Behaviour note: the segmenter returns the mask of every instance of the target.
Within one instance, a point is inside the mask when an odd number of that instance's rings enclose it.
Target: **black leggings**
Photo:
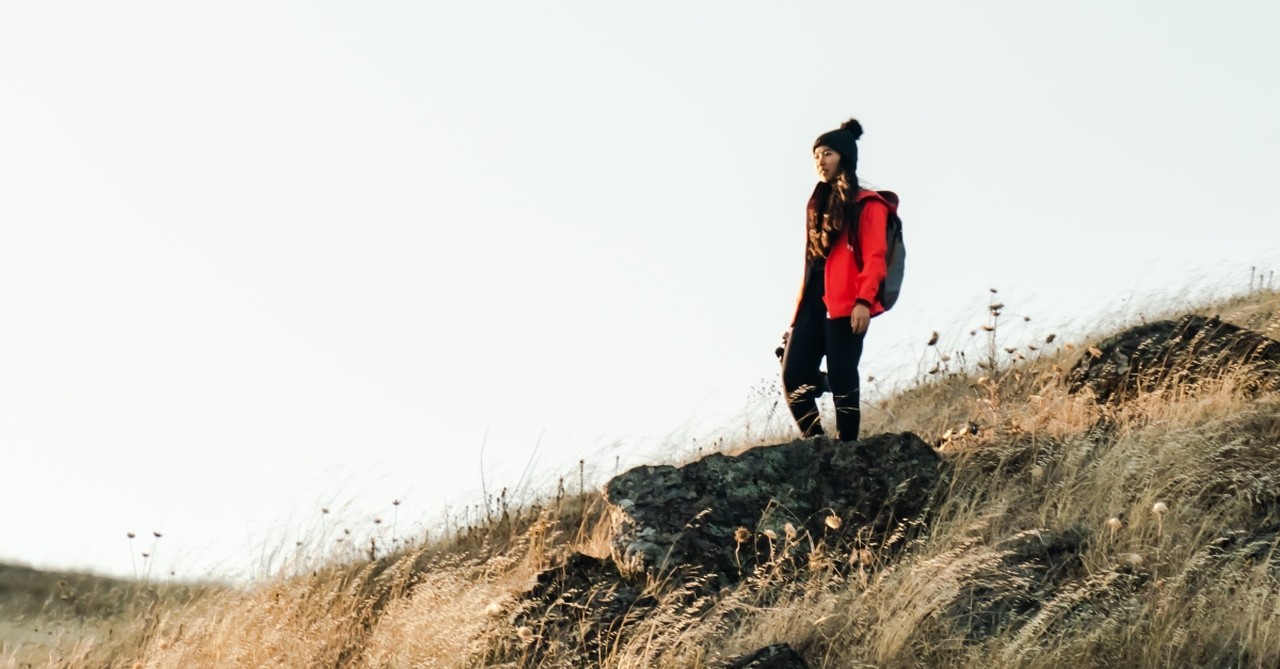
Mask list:
[[[804,438],[823,434],[816,400],[822,394],[820,363],[825,354],[827,365],[828,379],[836,410],[837,438],[843,441],[857,441],[860,424],[858,365],[865,335],[852,333],[850,317],[828,319],[823,301],[822,273],[818,271],[810,274],[782,359],[782,380],[789,408]]]

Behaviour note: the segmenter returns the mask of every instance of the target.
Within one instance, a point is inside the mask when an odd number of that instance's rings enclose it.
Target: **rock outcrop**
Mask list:
[[[1043,603],[1070,584],[1086,577],[1088,570],[1083,557],[1093,536],[1086,528],[1073,527],[1057,531],[1046,528],[1028,531],[995,544],[992,548],[993,559],[983,564],[958,585],[960,595],[953,599],[941,619],[948,621],[946,633],[949,637],[976,644],[1012,629],[1022,628],[1040,610]]]
[[[1146,324],[1123,331],[1092,347],[1068,372],[1069,389],[1074,393],[1086,388],[1092,391],[1100,403],[1124,400],[1142,392],[1156,391],[1178,385],[1186,386],[1235,374],[1245,390],[1253,392],[1280,389],[1280,343],[1262,334],[1211,318],[1191,315],[1176,321],[1168,320]]]
[[[809,669],[809,666],[800,655],[787,644],[775,644],[766,647],[730,662],[724,669]]]
[[[564,562],[541,573],[532,588],[524,595],[522,607],[515,619],[516,627],[529,630],[528,645],[522,649],[519,666],[526,667],[563,666],[593,666],[593,661],[606,656],[628,624],[643,618],[657,603],[653,596],[646,593],[644,580],[624,578],[611,560],[575,553]],[[544,640],[575,639],[580,642],[574,647],[552,646]]]
[[[716,601],[725,586],[742,580],[764,565],[784,571],[804,568],[815,555],[827,556],[829,563],[848,565],[872,548],[883,551],[900,536],[900,522],[926,513],[947,473],[947,466],[937,452],[912,433],[878,435],[854,444],[819,438],[751,449],[737,456],[715,454],[684,466],[642,466],[611,479],[604,492],[614,520],[613,556],[605,559],[579,554],[544,572],[523,599],[512,623],[526,631],[527,644],[509,658],[521,666],[588,666],[611,651],[635,624],[687,625]],[[755,669],[805,667],[794,649],[774,645],[729,666]],[[662,610],[682,609],[682,617],[658,623],[645,618],[661,604]],[[675,585],[663,591],[664,602],[656,600],[651,585],[660,581]],[[543,639],[576,640],[575,645],[543,643]]]
[[[944,462],[937,452],[913,433],[883,434],[850,444],[822,437],[778,445],[754,448],[736,456],[715,454],[684,466],[641,466],[612,479],[604,489],[616,520],[613,541],[614,558],[624,573],[660,572],[676,566],[696,566],[729,582],[738,580],[787,544],[806,551],[818,543],[831,547],[856,539],[864,544],[878,545],[895,522],[922,513],[930,503],[944,473]]]

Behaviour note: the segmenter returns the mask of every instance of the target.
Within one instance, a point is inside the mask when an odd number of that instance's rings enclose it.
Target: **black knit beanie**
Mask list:
[[[819,136],[812,147],[815,149],[820,146],[827,146],[838,153],[849,170],[856,170],[858,158],[857,140],[863,135],[862,125],[856,119],[852,118],[842,124],[838,129],[827,132]]]

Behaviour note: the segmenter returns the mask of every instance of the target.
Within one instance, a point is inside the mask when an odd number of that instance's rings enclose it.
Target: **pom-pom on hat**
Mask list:
[[[858,120],[850,118],[837,129],[822,134],[815,141],[813,147],[826,146],[837,152],[850,170],[856,170],[858,157],[857,140],[863,135],[863,128]]]

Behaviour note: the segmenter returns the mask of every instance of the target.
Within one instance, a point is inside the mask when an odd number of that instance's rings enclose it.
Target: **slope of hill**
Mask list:
[[[114,638],[117,629],[134,626],[151,611],[171,606],[182,606],[213,586],[181,584],[157,585],[80,573],[43,571],[19,565],[0,564],[0,666],[10,667],[79,666],[73,659],[88,659],[83,651],[100,646],[100,642]]]
[[[723,556],[718,564],[745,564],[744,550],[755,550],[757,563],[730,578],[689,565],[627,564],[616,535],[632,507],[598,493],[552,495],[540,506],[506,512],[449,540],[374,560],[338,560],[317,572],[275,575],[246,588],[192,588],[163,592],[108,582],[106,598],[63,597],[87,589],[64,576],[0,570],[0,609],[11,622],[0,645],[0,667],[722,667],[773,644],[772,659],[741,659],[731,666],[776,667],[1262,667],[1280,665],[1280,395],[1258,377],[1261,362],[1223,346],[1210,362],[1162,354],[1158,383],[1146,383],[1154,369],[1137,370],[1115,398],[1097,397],[1072,380],[1072,367],[1114,355],[1104,342],[1024,342],[996,348],[994,334],[985,353],[934,352],[938,371],[868,412],[866,433],[912,431],[939,453],[947,468],[932,499],[877,535],[853,526],[857,515],[833,502],[813,526],[761,522],[728,530],[720,545],[698,544]],[[1263,291],[1196,310],[1275,339],[1280,332],[1280,292]],[[663,547],[659,531],[644,540]]]

